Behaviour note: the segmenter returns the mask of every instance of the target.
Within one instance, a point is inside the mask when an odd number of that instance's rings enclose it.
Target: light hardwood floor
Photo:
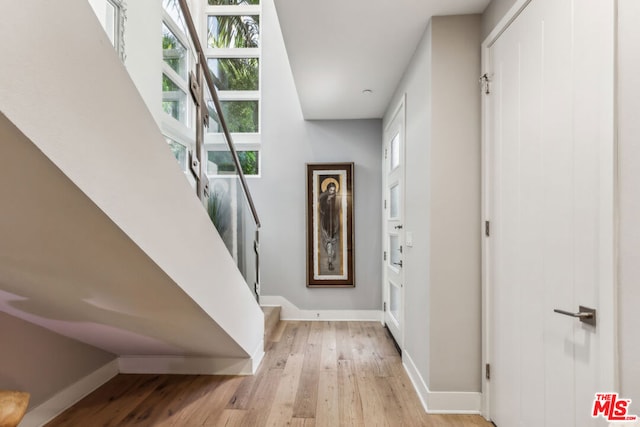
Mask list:
[[[283,322],[279,324],[267,346],[268,350],[257,374],[253,376],[137,375],[119,375],[57,417],[48,426],[299,426],[419,426],[432,427],[493,426],[480,416],[464,415],[426,415],[404,369],[399,356],[385,329],[377,322]]]

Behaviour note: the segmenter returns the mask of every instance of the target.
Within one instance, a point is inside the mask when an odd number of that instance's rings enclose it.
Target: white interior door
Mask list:
[[[604,419],[590,417],[595,393],[612,390],[615,385],[614,355],[613,266],[614,253],[613,72],[613,0],[533,0],[495,41],[488,52],[490,85],[488,107],[487,162],[485,170],[487,218],[491,223],[487,257],[489,361],[491,365],[490,394],[490,417],[498,427],[583,426],[607,425]],[[580,305],[597,309],[595,327],[558,313],[554,309],[577,312]]]
[[[401,349],[403,344],[403,318],[404,296],[403,254],[404,238],[403,226],[404,210],[404,112],[402,104],[384,132],[383,163],[384,189],[383,224],[384,247],[383,266],[385,322]]]

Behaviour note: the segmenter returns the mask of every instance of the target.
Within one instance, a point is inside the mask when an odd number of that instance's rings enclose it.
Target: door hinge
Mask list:
[[[399,248],[399,251],[402,255],[403,251],[403,247],[401,245]]]
[[[387,159],[388,154],[388,150],[386,149],[385,148],[384,154],[384,158]]]
[[[485,376],[487,380],[490,380],[490,371],[491,373],[490,365],[491,364],[487,363],[485,369]]]
[[[383,253],[383,260],[386,261],[387,259],[387,253],[385,250]]]
[[[383,312],[386,312],[386,302],[383,302]]]
[[[491,81],[489,76],[488,73],[484,73],[479,79],[479,83],[480,83],[485,94],[490,94],[490,81]]]
[[[387,205],[387,201],[385,198],[384,203],[384,208],[386,211]]]
[[[485,234],[488,238],[490,235],[490,221],[485,221]]]

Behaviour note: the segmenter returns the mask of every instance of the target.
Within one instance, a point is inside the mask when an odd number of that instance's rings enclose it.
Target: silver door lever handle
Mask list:
[[[593,317],[594,314],[589,312],[582,312],[574,313],[563,310],[558,309],[554,309],[554,312],[572,317],[583,318],[589,318]]]
[[[596,326],[596,310],[592,308],[581,306],[579,306],[579,311],[576,313],[571,312],[559,309],[554,309],[554,312],[557,313],[576,318],[579,318],[581,322],[594,326]]]

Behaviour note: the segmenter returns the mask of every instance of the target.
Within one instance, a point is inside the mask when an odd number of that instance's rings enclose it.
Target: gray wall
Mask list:
[[[431,391],[481,391],[481,360],[480,205],[480,103],[477,79],[480,69],[480,15],[433,17],[420,43],[390,106],[384,122],[388,122],[402,96],[406,93],[406,195],[405,230],[413,234],[413,247],[407,248],[405,255],[405,352],[413,361]]]
[[[640,243],[640,167],[640,147],[637,141],[640,134],[640,123],[637,118],[640,110],[640,84],[637,77],[640,73],[640,27],[636,24],[640,19],[640,3],[636,0],[619,0],[619,69],[618,73],[619,91],[619,125],[618,129],[619,145],[619,198],[620,202],[619,227],[620,250],[619,255],[619,341],[621,393],[626,398],[632,398],[635,412],[639,412],[640,394],[640,365],[637,360],[640,353],[640,335],[637,330],[640,320],[638,308],[640,304]]]
[[[261,231],[261,273],[262,295],[283,296],[302,309],[327,309],[370,310],[381,309],[381,120],[304,121],[300,107],[273,1],[263,1],[262,32],[263,53],[262,60],[262,170],[260,178],[250,178],[249,183],[263,225]],[[356,287],[337,289],[306,289],[306,236],[305,213],[306,191],[306,167],[307,162],[355,162],[354,190]]]
[[[482,16],[482,35],[481,40],[484,40],[512,6],[517,0],[492,0],[485,10]]]
[[[456,390],[479,391],[481,386],[480,362],[481,350],[481,289],[480,202],[480,89],[478,83],[480,72],[480,14],[451,17],[435,17],[432,21],[432,72],[431,167],[430,222],[431,293],[430,304],[431,328],[431,387],[435,390],[445,391]]]
[[[114,359],[114,355],[55,333],[4,313],[0,313],[0,364],[0,389],[17,390],[31,392],[30,409],[39,405],[60,391]]]

